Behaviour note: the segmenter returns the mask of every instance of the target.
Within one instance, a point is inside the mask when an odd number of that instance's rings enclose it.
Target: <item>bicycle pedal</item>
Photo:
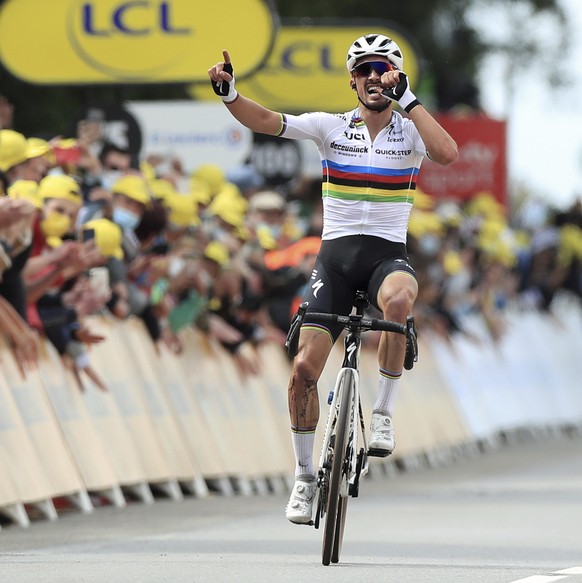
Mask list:
[[[367,455],[371,457],[375,457],[384,458],[389,456],[392,452],[386,451],[388,450],[373,448],[369,448],[371,449],[368,449]]]

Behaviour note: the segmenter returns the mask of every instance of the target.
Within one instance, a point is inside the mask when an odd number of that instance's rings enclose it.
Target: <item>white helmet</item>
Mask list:
[[[391,39],[385,35],[377,34],[369,34],[359,38],[353,42],[348,51],[347,56],[347,69],[351,72],[357,61],[363,57],[370,56],[379,56],[387,58],[399,70],[403,70],[403,57],[399,46]]]

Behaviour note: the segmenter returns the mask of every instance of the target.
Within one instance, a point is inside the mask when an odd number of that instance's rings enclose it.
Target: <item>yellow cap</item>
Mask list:
[[[76,139],[74,138],[59,138],[54,142],[56,147],[60,149],[69,149],[77,147],[78,143]]]
[[[156,172],[154,166],[146,160],[141,160],[139,167],[146,181],[150,183],[156,179]]]
[[[505,209],[503,205],[497,201],[492,193],[483,191],[478,193],[470,200],[466,206],[466,212],[470,215],[481,215],[487,217],[501,216],[505,215]]]
[[[191,177],[197,178],[204,182],[208,186],[211,196],[213,196],[219,192],[225,183],[225,176],[222,168],[214,164],[202,164],[192,173]]]
[[[239,188],[233,183],[226,182],[215,196],[209,207],[211,211],[213,205],[229,205],[233,207],[242,214],[245,214],[249,205]]]
[[[124,255],[122,247],[122,230],[116,223],[104,218],[90,221],[81,226],[81,232],[93,229],[95,232],[95,244],[104,257],[113,257],[119,259],[123,259]]]
[[[463,262],[460,255],[457,251],[451,250],[447,250],[443,257],[443,267],[445,272],[449,275],[455,275],[461,271],[463,267]]]
[[[221,266],[223,266],[227,264],[229,260],[229,254],[228,250],[225,245],[217,241],[211,241],[206,245],[204,252],[204,256],[216,262]]]
[[[24,135],[15,131],[8,129],[0,130],[0,171],[7,171],[11,168],[26,161],[27,159],[27,142]]]
[[[38,157],[45,156],[50,153],[52,149],[48,141],[40,138],[32,137],[27,139],[27,146],[26,155],[27,159],[37,158]]]
[[[65,199],[82,206],[83,201],[79,186],[75,179],[67,175],[51,174],[42,179],[39,184],[38,193],[42,200],[52,198]]]
[[[250,237],[250,232],[247,226],[243,224],[243,225],[236,227],[234,234],[236,238],[242,241],[248,241]]]
[[[212,205],[208,208],[211,214],[221,219],[230,225],[236,228],[241,227],[244,223],[244,216],[235,208],[231,205],[225,202],[216,205]]]
[[[166,179],[156,179],[148,183],[149,184],[152,195],[154,198],[164,200],[166,196],[176,194],[177,190],[172,182]]]
[[[413,210],[410,216],[410,218],[408,231],[411,236],[418,238],[425,234],[429,233],[438,235],[442,234],[443,230],[444,230],[441,218],[434,212]]]
[[[147,184],[144,178],[138,175],[133,174],[129,174],[123,176],[114,183],[111,189],[112,193],[117,194],[122,194],[146,206],[150,204],[150,195]]]
[[[414,207],[420,209],[425,210],[429,210],[434,208],[435,204],[434,198],[417,188],[414,192],[413,197],[414,195]]]
[[[256,233],[257,239],[261,247],[266,250],[273,250],[277,248],[277,240],[273,236],[267,226],[261,225],[257,228]]]
[[[173,224],[179,227],[183,227],[196,226],[200,224],[200,220],[197,214],[197,205],[193,197],[188,194],[181,194],[175,192],[167,195],[163,200],[163,204],[169,210],[168,220]]]
[[[17,180],[8,188],[7,192],[8,196],[14,199],[24,199],[30,202],[38,209],[42,209],[42,200],[38,193],[38,185],[35,181],[29,180]]]
[[[195,177],[190,177],[190,190],[192,195],[198,204],[206,206],[211,202],[212,196],[210,192],[210,188],[208,187],[207,183],[200,179]]]
[[[232,226],[237,227],[244,225],[244,218],[248,204],[240,192],[237,186],[231,183],[226,183],[218,194],[214,198],[208,207],[208,210],[210,214],[218,217]]]

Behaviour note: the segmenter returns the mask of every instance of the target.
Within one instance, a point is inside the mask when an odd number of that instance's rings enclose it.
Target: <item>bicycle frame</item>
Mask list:
[[[344,362],[337,376],[330,405],[323,437],[319,465],[320,470],[325,467],[326,459],[331,438],[339,411],[342,396],[340,390],[346,370],[352,370],[354,377],[354,391],[352,399],[351,413],[350,417],[351,453],[347,470],[348,480],[346,484],[347,488],[342,491],[342,495],[348,495],[350,485],[357,489],[359,478],[367,474],[369,465],[367,455],[364,453],[362,466],[358,472],[358,439],[361,433],[364,451],[367,451],[367,443],[360,397],[359,369],[359,355],[361,342],[360,333],[351,332],[345,339]],[[358,431],[358,422],[360,427]]]

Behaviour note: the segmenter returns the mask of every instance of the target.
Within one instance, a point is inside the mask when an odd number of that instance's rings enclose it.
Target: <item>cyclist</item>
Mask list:
[[[418,293],[417,281],[406,252],[406,233],[419,169],[424,155],[442,165],[453,163],[458,156],[457,144],[417,100],[403,71],[403,56],[397,44],[385,35],[369,34],[354,40],[346,55],[350,86],[356,93],[359,105],[351,111],[339,114],[316,112],[296,116],[272,111],[237,93],[229,52],[223,51],[223,60],[208,70],[212,86],[235,118],[253,131],[293,139],[312,139],[318,147],[323,167],[322,189],[324,221],[322,244],[304,299],[312,311],[346,314],[351,311],[356,290],[367,290],[371,303],[382,311],[384,319],[405,323]],[[298,354],[294,360],[288,390],[293,445],[296,459],[295,483],[285,515],[292,523],[307,524],[311,521],[313,501],[316,487],[313,454],[315,432],[319,417],[317,383],[332,347],[342,328],[310,324],[308,313],[301,329]],[[392,421],[394,397],[402,374],[405,352],[405,337],[383,332],[379,344],[379,393],[373,408],[369,446],[370,455],[386,456],[392,452],[395,445]],[[394,101],[407,113],[405,118],[393,109]]]

